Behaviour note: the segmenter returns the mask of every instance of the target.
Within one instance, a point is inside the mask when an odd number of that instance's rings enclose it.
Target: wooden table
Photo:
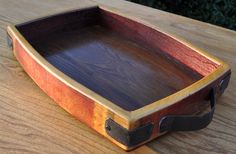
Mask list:
[[[236,153],[236,32],[215,26],[150,8],[124,1],[99,0],[94,1],[70,0],[50,0],[31,1],[21,0],[0,0],[0,153],[14,152],[41,153],[127,153],[122,150],[71,116],[61,108],[42,92],[23,70],[13,55],[11,50],[7,47],[6,40],[6,25],[13,24],[60,12],[67,10],[100,4],[109,6],[122,12],[147,21],[165,31],[180,36],[199,47],[227,62],[232,67],[232,76],[230,84],[224,95],[218,101],[213,121],[208,127],[202,130],[193,132],[180,132],[170,133],[159,138],[129,153],[210,153]]]

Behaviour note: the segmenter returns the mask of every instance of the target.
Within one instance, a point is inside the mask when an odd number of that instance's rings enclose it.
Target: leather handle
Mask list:
[[[198,130],[206,127],[212,120],[215,108],[216,101],[215,94],[215,89],[212,89],[210,92],[210,103],[211,109],[209,112],[202,115],[169,115],[162,118],[160,122],[160,131],[161,133],[167,131],[189,131]]]

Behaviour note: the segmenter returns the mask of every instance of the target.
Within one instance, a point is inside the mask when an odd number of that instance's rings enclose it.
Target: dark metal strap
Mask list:
[[[203,128],[207,126],[212,120],[215,108],[216,101],[215,96],[215,91],[213,88],[210,92],[210,99],[211,111],[203,115],[172,115],[163,117],[160,122],[160,132],[171,131],[189,131],[198,130]]]
[[[107,134],[108,134],[113,138],[124,145],[131,147],[143,142],[149,139],[152,133],[153,128],[153,124],[150,123],[142,126],[130,131],[120,125],[111,119],[107,119],[109,120],[106,120],[105,127]]]

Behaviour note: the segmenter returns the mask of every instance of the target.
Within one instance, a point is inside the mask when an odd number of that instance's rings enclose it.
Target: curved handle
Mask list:
[[[172,115],[163,117],[160,121],[160,132],[171,131],[189,131],[198,130],[203,128],[207,126],[212,120],[215,108],[216,101],[215,96],[215,91],[213,88],[210,92],[210,99],[211,111],[203,115]]]

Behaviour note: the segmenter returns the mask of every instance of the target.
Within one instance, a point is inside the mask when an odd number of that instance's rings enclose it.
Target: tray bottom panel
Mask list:
[[[142,44],[138,44],[127,39],[107,29],[100,26],[92,26],[87,28],[70,31],[61,32],[49,35],[32,42],[33,47],[55,67],[70,77],[78,82],[126,110],[131,111],[142,107],[167,96],[174,93],[195,82],[201,78],[201,76],[193,72],[187,71],[188,69],[173,62],[162,55],[142,47]]]

